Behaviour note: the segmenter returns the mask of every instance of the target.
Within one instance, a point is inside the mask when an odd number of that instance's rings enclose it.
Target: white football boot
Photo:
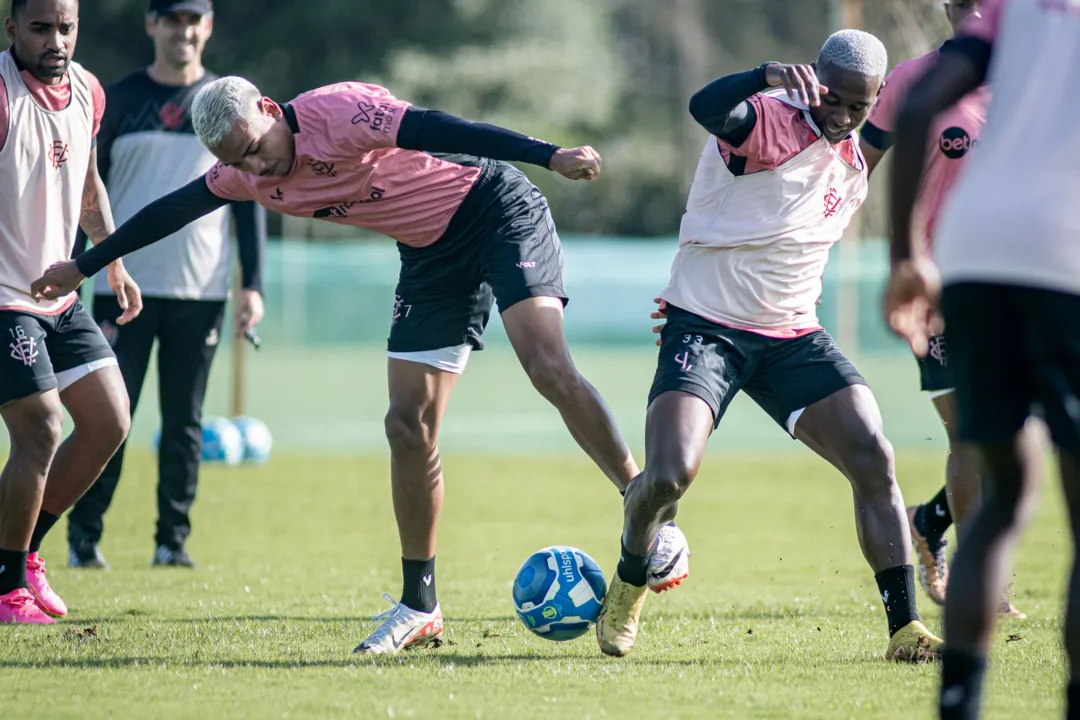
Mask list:
[[[355,648],[354,652],[366,654],[393,654],[403,650],[423,647],[438,639],[442,635],[444,620],[438,603],[432,612],[426,613],[412,609],[397,601],[388,592],[382,595],[393,607],[372,619],[382,621],[366,640]]]
[[[674,525],[665,525],[660,530],[651,550],[647,575],[647,585],[654,593],[660,593],[678,586],[689,576],[689,562],[690,552],[687,540],[682,531]]]

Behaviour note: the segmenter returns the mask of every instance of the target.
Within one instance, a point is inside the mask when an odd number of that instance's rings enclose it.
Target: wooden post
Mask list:
[[[223,324],[226,332],[232,337],[232,396],[231,417],[242,417],[245,412],[245,389],[244,385],[245,373],[244,360],[246,339],[242,337],[236,337],[234,320],[227,315]],[[236,274],[235,286],[233,294],[233,306],[235,314],[235,305],[239,300],[242,289],[242,273],[238,266]]]

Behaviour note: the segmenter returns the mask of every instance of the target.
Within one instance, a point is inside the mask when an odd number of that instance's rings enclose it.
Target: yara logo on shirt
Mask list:
[[[367,204],[377,202],[383,198],[385,194],[385,189],[373,186],[372,191],[367,199],[356,201],[352,201],[342,202],[332,206],[326,207],[316,210],[313,214],[312,218],[340,218],[347,217],[351,208],[357,205]]]

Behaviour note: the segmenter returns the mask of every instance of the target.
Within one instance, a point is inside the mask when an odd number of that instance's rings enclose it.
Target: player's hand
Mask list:
[[[264,316],[264,305],[262,297],[258,291],[249,289],[242,289],[237,297],[235,320],[235,332],[238,339],[254,329]]]
[[[828,88],[819,84],[815,68],[811,65],[795,65],[773,64],[767,66],[765,70],[766,80],[771,87],[783,87],[790,99],[803,103],[808,107],[820,106],[821,96],[829,92]]]
[[[49,267],[41,277],[31,283],[30,292],[35,301],[46,300],[54,300],[65,296],[77,290],[85,278],[79,270],[74,260],[69,260],[56,263]]]
[[[915,354],[923,358],[928,351],[930,337],[942,332],[943,324],[938,308],[941,285],[937,267],[929,259],[906,261],[895,266],[891,273],[883,300],[885,320],[894,333],[906,340]]]
[[[565,148],[557,150],[552,157],[550,163],[550,169],[572,180],[593,180],[599,175],[601,166],[601,158],[598,152],[588,146],[569,149]]]
[[[661,298],[654,298],[654,302],[658,305],[657,309],[650,314],[650,318],[657,320],[664,320],[665,322],[654,326],[652,330],[654,334],[661,334],[666,323],[667,315],[667,303]],[[657,338],[655,342],[656,346],[661,346],[661,338]]]
[[[143,303],[140,289],[128,273],[120,260],[116,260],[107,267],[107,279],[109,286],[117,296],[118,303],[123,312],[121,316],[116,320],[117,325],[124,325],[137,317],[143,309]]]

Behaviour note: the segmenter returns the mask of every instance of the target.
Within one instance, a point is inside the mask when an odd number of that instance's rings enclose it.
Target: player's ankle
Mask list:
[[[646,585],[649,560],[648,554],[635,554],[628,551],[626,547],[622,544],[620,558],[616,571],[622,581],[636,587],[642,587]]]
[[[26,567],[28,552],[24,550],[8,550],[0,549],[0,596],[5,595],[17,589],[27,587]]]

